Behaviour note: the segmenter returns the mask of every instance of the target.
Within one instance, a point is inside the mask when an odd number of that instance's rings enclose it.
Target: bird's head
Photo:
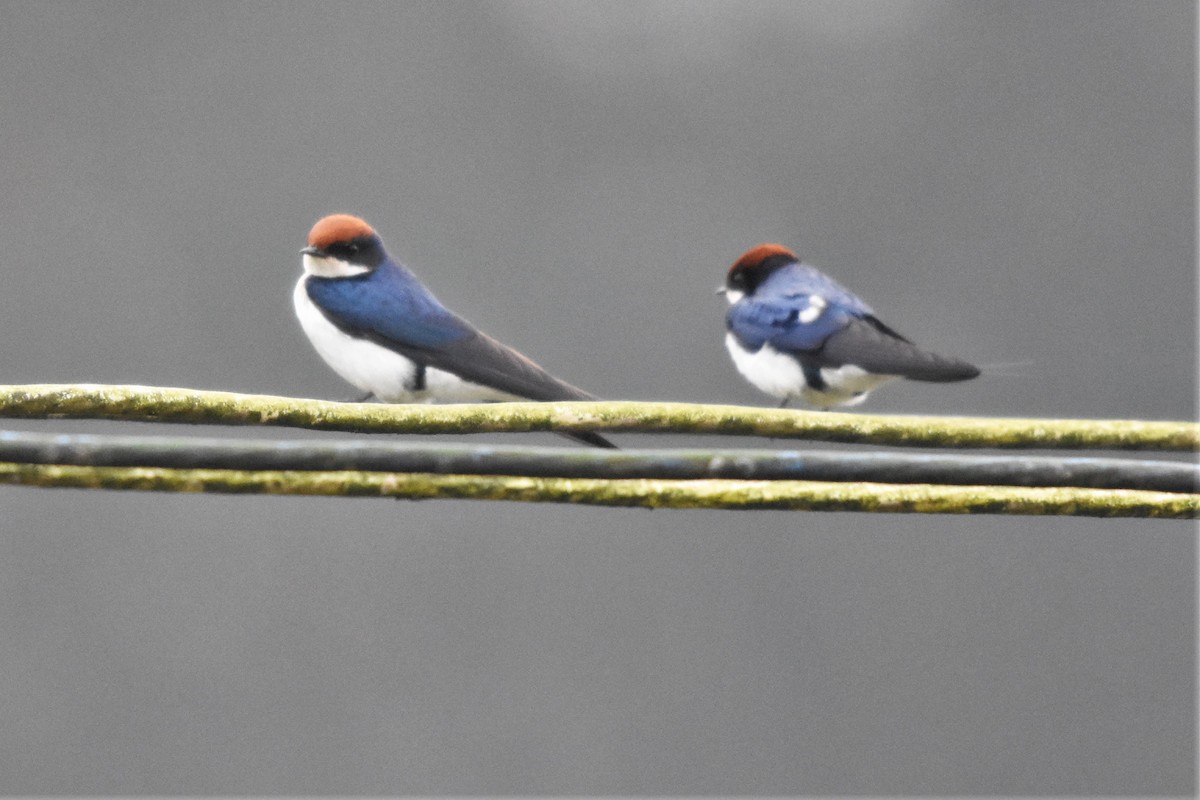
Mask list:
[[[778,244],[765,243],[753,247],[738,258],[730,268],[724,286],[717,291],[723,293],[731,304],[735,303],[745,296],[750,295],[775,271],[782,267],[800,262],[797,257],[790,249]]]
[[[301,250],[304,269],[307,274],[330,278],[345,277],[371,272],[387,258],[382,241],[372,227],[362,219],[348,214],[334,214],[323,218],[314,225],[308,236],[308,246]]]

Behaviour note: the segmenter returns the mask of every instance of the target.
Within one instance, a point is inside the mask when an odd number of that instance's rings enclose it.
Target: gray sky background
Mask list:
[[[316,357],[292,316],[290,297],[307,228],[334,210],[362,214],[448,305],[565,378],[606,397],[769,404],[737,376],[722,347],[724,304],[711,292],[739,253],[762,240],[786,243],[870,301],[884,320],[921,344],[993,367],[966,385],[891,385],[870,398],[866,411],[1018,416],[1188,419],[1196,417],[1195,7],[1185,2],[830,2],[766,3],[0,3],[1,361],[4,382],[124,382],[346,399],[354,393]],[[1196,527],[1164,522],[617,510],[445,502],[161,496],[2,488],[0,493],[0,793],[669,794],[1194,794]],[[131,431],[113,424],[5,422],[21,430]],[[742,442],[619,436],[624,445]]]

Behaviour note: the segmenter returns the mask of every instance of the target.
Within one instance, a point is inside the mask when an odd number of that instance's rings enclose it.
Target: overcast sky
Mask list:
[[[864,297],[887,323],[922,345],[982,364],[986,375],[963,385],[896,384],[871,395],[865,412],[1193,420],[1196,410],[1195,8],[1188,2],[817,2],[159,3],[0,3],[1,361],[5,381],[138,383],[342,399],[355,395],[312,351],[290,310],[306,230],[324,213],[362,214],[445,303],[571,382],[608,398],[771,404],[738,377],[722,347],[724,303],[712,291],[739,253],[764,240],[784,243]],[[0,489],[0,793],[655,794],[1194,794],[1195,526],[1187,523],[1062,519],[616,510],[478,503],[151,495]],[[159,432],[153,427],[5,421],[13,429]],[[625,446],[778,443],[615,436]]]

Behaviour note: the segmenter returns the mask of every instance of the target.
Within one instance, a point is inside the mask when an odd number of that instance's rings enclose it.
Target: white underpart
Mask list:
[[[751,351],[743,346],[731,332],[726,335],[726,346],[737,369],[753,386],[770,395],[781,399],[799,398],[812,405],[822,408],[860,404],[865,399],[868,392],[889,381],[893,380],[898,376],[873,374],[853,365],[821,368],[820,373],[827,386],[822,391],[807,386],[801,366],[797,359],[766,344],[757,351]]]
[[[828,408],[832,406],[850,406],[859,404],[865,400],[868,393],[882,385],[899,377],[895,375],[884,375],[871,373],[855,365],[848,364],[838,367],[822,367],[820,371],[821,376],[826,385],[826,389],[818,390],[806,386],[802,389],[801,396],[807,402],[821,408]]]
[[[452,373],[428,367],[425,376],[426,388],[424,392],[413,393],[411,402],[471,403],[476,402],[509,401],[526,399],[486,386],[466,381]]]
[[[294,305],[300,324],[320,356],[337,374],[363,392],[369,392],[383,402],[479,402],[520,399],[506,393],[466,381],[451,373],[431,368],[426,370],[424,391],[412,391],[417,367],[411,360],[389,349],[366,340],[350,336],[330,322],[311,300],[305,288],[306,275],[301,277],[293,292]],[[309,271],[310,261],[338,264],[351,269],[359,269],[338,260],[316,258],[304,255],[306,273],[330,275],[326,272]]]

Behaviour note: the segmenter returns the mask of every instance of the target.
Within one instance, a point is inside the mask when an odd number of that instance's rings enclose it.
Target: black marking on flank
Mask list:
[[[801,368],[806,383],[812,390],[821,391],[827,389],[828,385],[821,374],[821,368],[810,361],[804,360],[801,363]]]

